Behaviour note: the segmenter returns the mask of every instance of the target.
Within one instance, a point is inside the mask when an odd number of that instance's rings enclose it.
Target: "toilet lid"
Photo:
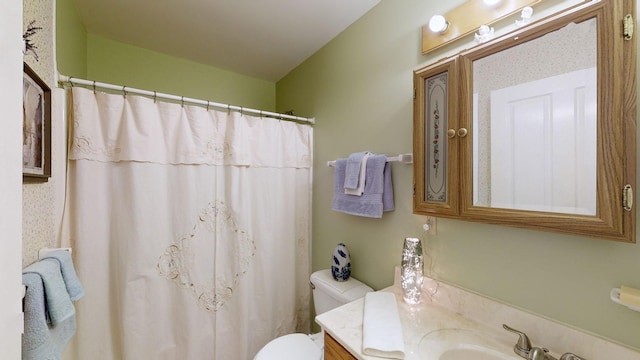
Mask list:
[[[298,333],[287,335],[274,339],[262,348],[255,357],[254,360],[302,360],[300,359],[318,360],[322,360],[322,351],[311,339],[308,335]]]

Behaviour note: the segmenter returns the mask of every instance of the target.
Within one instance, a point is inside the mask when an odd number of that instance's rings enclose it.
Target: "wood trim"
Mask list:
[[[331,336],[325,332],[324,339],[324,360],[358,360]]]
[[[638,191],[636,179],[637,161],[637,99],[638,95],[637,90],[637,42],[636,38],[638,34],[637,29],[634,36],[630,41],[624,41],[623,60],[623,64],[624,73],[622,79],[626,80],[622,82],[624,87],[623,111],[624,141],[624,184],[630,184],[633,188],[634,194]],[[623,218],[624,233],[627,234],[627,242],[636,243],[636,206],[634,205],[631,211],[624,211]],[[635,0],[625,0],[622,11],[623,14],[631,14],[634,18],[635,27],[637,28],[637,9],[636,11],[637,3]],[[634,195],[633,201],[635,205],[635,199]]]
[[[614,6],[628,0],[611,0],[600,2],[582,10],[552,16],[539,22],[537,26],[492,41],[486,45],[461,54],[460,76],[461,100],[461,126],[469,126],[472,122],[472,105],[471,100],[473,83],[472,66],[473,61],[522,43],[536,39],[548,33],[564,27],[568,22],[579,22],[596,17],[598,22],[598,119],[606,119],[598,122],[597,171],[597,200],[598,206],[596,216],[588,216],[479,207],[473,205],[472,173],[473,169],[471,142],[461,142],[461,181],[463,185],[461,200],[461,217],[467,220],[529,229],[540,230],[627,242],[634,242],[635,238],[625,231],[623,224],[621,195],[623,185],[622,180],[625,166],[623,152],[625,135],[622,128],[623,107],[621,102],[624,96],[623,86],[616,85],[617,79],[623,79],[623,70],[622,57],[611,54],[623,54],[621,47],[622,42],[621,25],[617,27],[614,19],[621,18],[621,12]],[[635,136],[635,127],[631,135],[629,130],[625,136]],[[628,71],[636,72],[634,67]]]
[[[447,137],[447,131],[451,129],[457,132],[459,128],[458,117],[458,85],[457,56],[414,72],[414,131],[413,135],[414,147],[414,212],[425,214],[432,212],[440,214],[446,214],[455,215],[459,213],[459,196],[458,189],[460,185],[458,181],[459,177],[459,145],[460,139],[457,135],[452,138]],[[425,136],[427,121],[425,111],[425,102],[428,96],[425,92],[425,81],[430,78],[446,72],[448,77],[447,86],[448,97],[447,112],[447,127],[440,130],[440,138],[447,143],[445,156],[447,157],[447,179],[446,202],[426,201],[425,156],[426,141]]]

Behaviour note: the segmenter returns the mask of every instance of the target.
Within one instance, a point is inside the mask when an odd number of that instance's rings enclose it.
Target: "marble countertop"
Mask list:
[[[436,360],[442,352],[446,350],[447,342],[458,338],[473,339],[487,347],[505,354],[505,359],[522,360],[513,353],[512,349],[517,339],[516,335],[509,333],[501,328],[495,329],[473,321],[431,301],[427,300],[418,305],[409,305],[403,301],[400,289],[393,286],[380,291],[391,292],[395,294],[402,326],[405,345],[405,360]],[[362,332],[364,299],[362,298],[316,317],[316,321],[328,333],[357,358],[363,360],[381,360],[377,357],[364,355],[362,351]],[[484,334],[481,338],[477,334]]]
[[[423,288],[423,299],[420,305],[410,305],[403,302],[401,290],[398,285],[398,269],[396,269],[396,285],[380,290],[395,293],[404,339],[406,360],[436,360],[447,346],[454,346],[457,339],[485,341],[482,346],[498,352],[506,359],[522,360],[513,351],[513,347],[518,340],[518,336],[503,329],[502,323],[528,334],[533,346],[544,347],[551,350],[550,354],[558,359],[563,352],[571,352],[588,359],[611,359],[640,360],[639,351],[555,321],[513,307],[482,295],[425,277]],[[380,358],[362,354],[362,332],[364,299],[362,298],[317,316],[316,322],[352,354],[360,360],[380,360]]]

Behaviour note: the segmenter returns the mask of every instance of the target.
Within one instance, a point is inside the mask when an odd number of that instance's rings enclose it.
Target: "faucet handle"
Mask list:
[[[502,325],[504,329],[519,335],[518,341],[514,347],[514,352],[518,355],[524,358],[528,358],[528,355],[531,350],[531,344],[526,334],[510,327],[505,324]],[[572,360],[570,357],[563,360]]]
[[[569,352],[567,352],[560,357],[560,360],[587,360],[574,354]]]

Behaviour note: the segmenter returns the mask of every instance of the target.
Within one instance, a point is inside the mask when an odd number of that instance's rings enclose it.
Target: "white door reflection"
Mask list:
[[[490,207],[591,215],[596,215],[596,129],[597,109],[596,68],[593,67],[491,91],[490,150]]]

